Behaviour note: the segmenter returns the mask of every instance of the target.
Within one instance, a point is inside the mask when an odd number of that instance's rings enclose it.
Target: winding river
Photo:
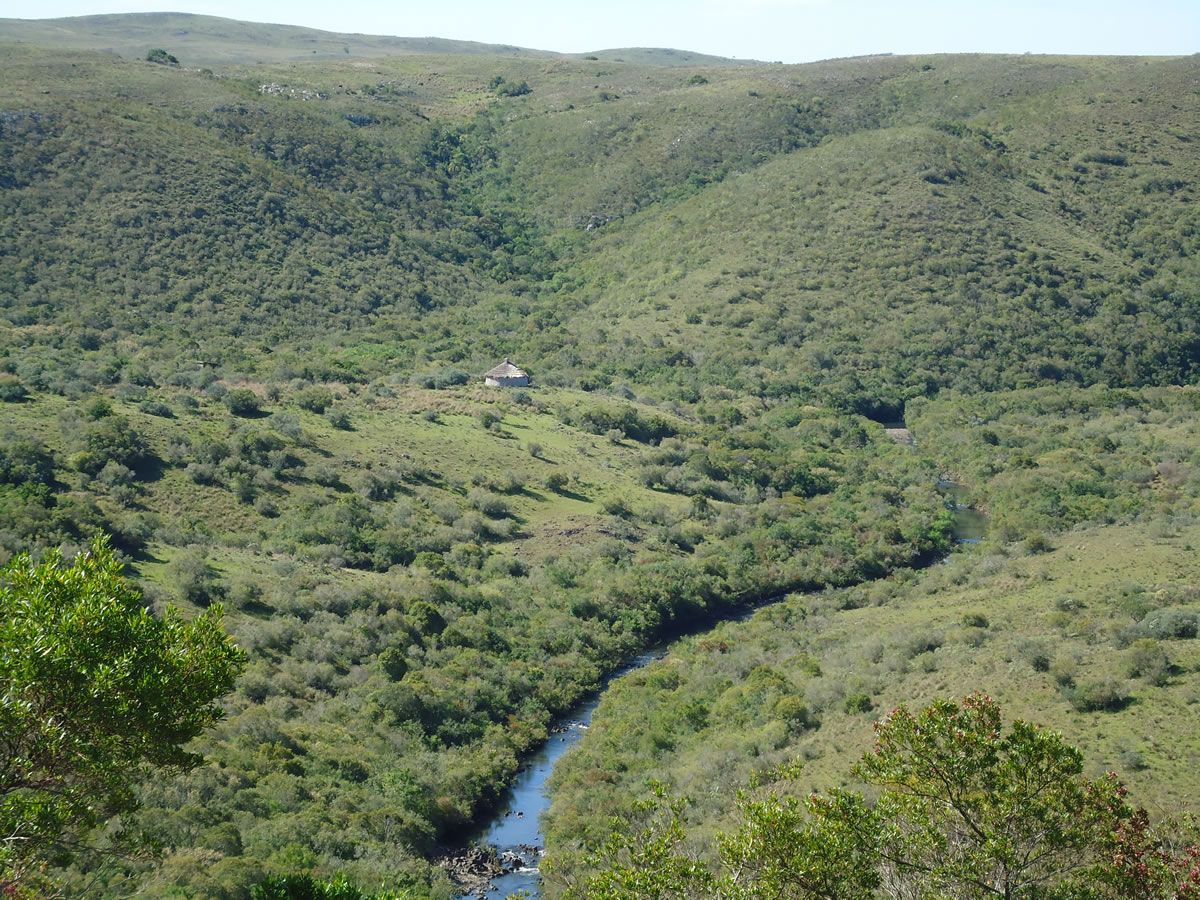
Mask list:
[[[502,859],[516,861],[516,869],[492,880],[486,893],[462,894],[460,900],[475,898],[506,898],[522,890],[532,898],[539,897],[541,884],[538,868],[544,841],[540,825],[541,816],[550,806],[547,784],[554,767],[563,754],[583,737],[600,702],[604,689],[612,680],[642,667],[663,656],[662,648],[656,648],[638,656],[607,679],[604,686],[557,724],[543,747],[528,759],[507,793],[501,807],[489,825],[476,836],[475,843],[493,846]],[[983,514],[964,503],[963,487],[944,479],[937,486],[947,494],[955,516],[955,540],[960,544],[978,543],[986,533],[987,521]],[[757,608],[744,612],[740,617],[752,615]]]
[[[519,891],[526,891],[530,897],[540,897],[540,875],[538,869],[543,840],[539,819],[551,804],[546,784],[559,758],[583,736],[601,699],[603,687],[558,723],[541,749],[529,758],[506,794],[503,804],[487,828],[478,834],[476,843],[494,846],[502,859],[521,859],[516,869],[492,880],[486,893],[463,894],[462,898],[506,898]],[[662,656],[662,649],[655,648],[636,657],[606,680],[605,686],[614,679],[640,668]]]

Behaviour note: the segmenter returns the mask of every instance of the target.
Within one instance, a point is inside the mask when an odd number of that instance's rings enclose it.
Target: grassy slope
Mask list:
[[[307,478],[279,486],[274,495],[282,516],[316,498],[330,503],[352,488],[355,477],[402,463],[431,474],[430,495],[461,496],[474,479],[501,480],[511,475],[527,486],[509,499],[519,527],[508,543],[515,555],[534,560],[556,551],[555,535],[578,526],[591,533],[610,518],[600,509],[603,501],[620,496],[640,507],[659,505],[684,508],[688,500],[648,489],[635,476],[648,448],[631,441],[616,442],[564,425],[552,410],[577,406],[581,398],[575,391],[547,389],[536,392],[537,407],[516,405],[506,392],[479,387],[434,391],[405,386],[391,389],[392,397],[367,397],[343,388],[337,406],[349,414],[353,430],[336,429],[322,416],[285,403],[264,406],[265,413],[283,412],[295,418],[305,438],[294,450],[308,470],[329,463],[343,474],[342,487],[324,487]],[[211,539],[229,550],[254,537],[268,523],[227,490],[192,483],[181,469],[166,466],[160,478],[147,482],[137,506],[182,523],[201,523]],[[138,404],[116,401],[113,413],[127,418],[159,458],[169,457],[171,445],[197,439],[226,439],[235,426],[272,425],[272,419],[231,419],[222,403],[209,400],[170,419],[148,414]],[[5,428],[38,438],[54,451],[66,453],[60,418],[76,405],[55,395],[37,395],[28,403],[5,405]],[[568,477],[569,490],[557,495],[543,486],[547,477],[556,471]],[[159,545],[152,550],[158,560],[143,567],[152,580],[172,549]],[[503,415],[500,431],[485,430],[478,417],[485,409]],[[181,396],[169,390],[149,392],[148,397],[171,401]],[[101,500],[109,513],[120,514],[121,507]],[[536,458],[528,450],[534,443],[543,449]]]
[[[166,48],[186,66],[206,66],[342,60],[346,58],[373,58],[411,54],[442,54],[550,58],[562,55],[550,51],[431,37],[400,37],[331,32],[296,26],[249,22],[194,14],[166,12],[83,16],[53,19],[0,19],[0,39],[53,47],[110,52],[132,58],[142,58],[150,48]],[[600,59],[656,66],[681,67],[743,65],[747,62],[670,48],[616,48],[585,54]]]
[[[192,409],[173,390],[153,390],[147,395],[176,409],[173,419],[148,414],[136,403],[116,400],[112,415],[126,417],[158,457],[171,457],[173,446],[204,440],[228,441],[237,429],[272,430],[287,416],[303,436],[288,450],[300,460],[294,474],[258,488],[276,509],[269,518],[219,484],[198,484],[178,465],[141,479],[135,497],[124,500],[68,470],[59,470],[62,490],[90,491],[106,515],[124,521],[142,518],[155,523],[154,538],[131,566],[150,597],[169,600],[192,613],[210,600],[180,601],[179,564],[199,560],[228,599],[227,628],[251,656],[242,694],[228,699],[228,719],[200,743],[213,762],[188,782],[147,786],[144,798],[154,829],[170,848],[164,866],[142,884],[152,895],[180,884],[207,896],[231,890],[238,897],[268,869],[322,865],[309,846],[328,848],[326,835],[355,823],[354,847],[387,846],[389,855],[360,860],[348,849],[337,867],[356,869],[361,879],[409,879],[440,898],[451,891],[444,877],[413,853],[431,851],[427,827],[381,834],[372,816],[407,818],[403,800],[385,795],[393,773],[419,772],[424,808],[441,803],[447,816],[462,782],[500,764],[482,787],[487,796],[517,768],[510,746],[526,745],[543,737],[546,717],[527,703],[491,741],[486,756],[474,745],[434,749],[407,728],[388,724],[375,708],[380,682],[371,680],[383,646],[407,647],[411,640],[397,612],[420,598],[445,596],[427,568],[398,566],[388,572],[346,568],[332,549],[295,543],[308,518],[357,499],[367,478],[403,469],[422,474],[387,501],[369,504],[373,514],[402,522],[442,515],[458,527],[473,483],[499,482],[526,486],[504,497],[510,513],[499,523],[507,537],[489,541],[457,533],[463,559],[520,560],[535,571],[566,550],[577,560],[606,546],[639,546],[650,537],[645,528],[607,514],[600,504],[615,497],[642,508],[687,509],[689,500],[648,490],[634,478],[644,445],[608,440],[565,426],[551,409],[578,406],[573,391],[535,391],[538,406],[518,406],[506,392],[476,387],[437,392],[399,386],[371,397],[342,389],[336,403],[356,424],[353,430],[334,429],[324,417],[283,402],[265,408],[277,418],[231,419],[222,403],[203,399]],[[538,628],[552,628],[562,599],[545,585],[505,577],[507,563],[476,580],[495,634],[518,627],[530,640],[528,591],[537,591]],[[26,403],[4,405],[4,434],[34,437],[64,459],[78,425],[78,405],[55,395],[34,395]],[[527,663],[506,662],[507,672],[528,671],[526,686],[552,695],[579,677],[548,645]],[[439,690],[473,694],[491,690],[489,662],[467,654],[468,668],[434,673]],[[337,827],[308,800],[321,791],[339,797]],[[486,408],[503,417],[499,429],[485,430],[477,415]],[[202,814],[179,791],[210,791]],[[552,471],[567,476],[567,488],[555,493],[543,484]],[[271,742],[291,748],[280,758],[253,755]],[[550,687],[540,673],[545,665],[559,672],[563,685]],[[231,827],[239,835],[235,850],[214,835]],[[293,827],[308,837],[286,844]],[[222,778],[222,790],[211,794],[214,777]],[[242,773],[226,784],[220,773]],[[321,469],[337,475],[322,482]]]
[[[801,759],[804,773],[786,791],[824,790],[846,782],[851,764],[869,745],[871,720],[894,706],[981,690],[997,697],[1010,715],[1058,728],[1083,750],[1092,771],[1118,770],[1156,815],[1195,808],[1197,746],[1190,708],[1200,700],[1200,645],[1183,631],[1156,630],[1155,615],[1193,617],[1200,571],[1195,563],[1200,491],[1195,388],[1142,389],[1045,389],[942,397],[916,405],[907,421],[917,442],[910,452],[933,457],[941,471],[965,485],[970,500],[991,513],[990,535],[931,568],[844,591],[797,596],[754,617],[673,646],[665,661],[621,681],[606,699],[578,750],[559,767],[549,844],[563,878],[573,870],[575,848],[604,836],[609,816],[628,816],[632,799],[646,795],[648,777],[667,781],[677,792],[697,798],[691,837],[703,843],[728,820],[731,793],[776,764]],[[1154,673],[1134,671],[1134,640],[1157,636],[1143,652],[1163,655]],[[847,704],[854,697],[870,705],[869,714]]]
[[[602,328],[615,340],[656,338],[690,353],[716,331],[729,335],[719,362],[697,351],[696,365],[720,379],[739,367],[741,384],[802,382],[815,377],[838,393],[923,394],[932,383],[985,390],[1054,378],[1138,378],[1151,355],[1167,355],[1190,367],[1195,308],[1183,285],[1195,283],[1196,216],[1193,195],[1200,172],[1186,132],[1198,109],[1186,86],[1195,81],[1195,62],[1142,63],[1030,64],[1030,75],[1047,73],[1035,97],[1020,98],[1020,69],[988,82],[1004,99],[979,97],[989,67],[956,71],[965,61],[938,59],[929,72],[895,76],[896,125],[829,136],[817,147],[776,157],[676,204],[658,204],[594,239],[578,278],[588,309],[572,323],[581,332]],[[1176,293],[1171,309],[1190,323],[1155,337],[1137,323],[1157,297]],[[927,127],[941,115],[965,125],[962,136]],[[1179,249],[1147,250],[1146,240],[1172,233]],[[1083,161],[1100,150],[1121,156],[1122,166]],[[922,79],[936,80],[929,97],[913,100]],[[1183,187],[1175,194],[1153,191],[1164,178]],[[1169,99],[1150,87],[1155,80],[1176,85]],[[945,97],[967,77],[965,96]]]
[[[965,549],[921,575],[842,593],[797,597],[758,613],[750,622],[723,625],[706,635],[681,642],[661,661],[618,682],[606,696],[583,743],[559,766],[548,838],[551,852],[567,859],[581,834],[592,840],[604,834],[609,815],[628,814],[626,796],[643,794],[647,777],[666,781],[674,791],[694,797],[692,838],[702,842],[729,822],[730,796],[755,772],[798,758],[805,764],[795,784],[775,786],[788,791],[821,791],[846,783],[851,763],[871,745],[871,720],[899,703],[918,704],[979,689],[996,697],[1009,717],[1027,719],[1061,731],[1084,752],[1089,772],[1119,771],[1132,787],[1135,799],[1157,815],[1196,809],[1200,748],[1193,726],[1195,704],[1200,701],[1200,643],[1187,640],[1163,641],[1174,670],[1165,684],[1131,683],[1132,703],[1117,712],[1087,713],[1072,709],[1056,682],[1056,674],[1069,671],[1077,681],[1128,677],[1128,654],[1112,637],[1132,622],[1136,597],[1153,605],[1194,602],[1200,579],[1194,548],[1200,540],[1200,528],[1134,525],[1084,529],[1064,536],[1055,551],[1032,557],[1010,557],[985,544]],[[799,692],[820,724],[818,729],[790,728],[780,714],[779,698]],[[687,709],[698,706],[709,711],[708,726],[693,731],[679,724]],[[861,691],[872,697],[872,713],[846,713],[843,699]],[[1049,654],[1052,671],[1036,671],[1030,663],[1031,646]],[[965,626],[964,616],[985,616],[985,628]]]
[[[361,58],[415,53],[501,54],[519,56],[550,56],[543,52],[514,47],[432,38],[412,38],[336,33],[288,25],[247,22],[208,16],[172,12],[101,15],[51,19],[0,19],[0,39],[53,47],[111,52],[130,58],[142,58],[150,48],[166,48],[186,66],[206,66],[342,59],[348,56]]]
[[[992,389],[1058,381],[1160,382],[1194,377],[1196,309],[1186,287],[1195,280],[1197,159],[1186,143],[1196,111],[1196,61],[1028,57],[891,57],[790,67],[709,68],[707,84],[692,84],[676,69],[603,61],[431,56],[233,69],[218,78],[84,55],[68,58],[9,46],[18,116],[56,114],[32,128],[44,144],[35,163],[18,151],[6,242],[25,248],[7,274],[18,324],[60,322],[66,294],[145,315],[158,307],[169,340],[180,340],[178,310],[188,308],[190,334],[240,370],[265,367],[253,339],[263,336],[282,353],[338,359],[353,369],[436,360],[482,365],[490,356],[517,354],[559,382],[600,386],[626,380],[674,399],[691,399],[716,384],[747,393],[797,393],[883,409],[945,386]],[[502,101],[488,85],[495,76],[532,85],[532,95]],[[258,94],[263,82],[326,96],[314,102]],[[236,235],[196,209],[261,223]],[[107,101],[117,84],[124,97],[119,116]],[[97,128],[121,139],[89,143]],[[156,170],[130,165],[133,158],[156,160]]]

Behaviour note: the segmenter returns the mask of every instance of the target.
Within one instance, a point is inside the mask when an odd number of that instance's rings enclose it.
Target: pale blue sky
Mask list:
[[[1022,52],[1132,54],[1184,54],[1200,51],[1200,0],[1018,0],[1009,3],[990,0],[627,0],[391,0],[294,0],[288,3],[245,0],[3,0],[0,16],[30,18],[169,9],[256,21],[288,23],[344,32],[457,38],[569,52],[632,46],[668,46],[734,57],[793,62],[877,52]]]

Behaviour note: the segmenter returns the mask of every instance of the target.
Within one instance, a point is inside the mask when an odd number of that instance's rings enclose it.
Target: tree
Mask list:
[[[858,898],[871,896],[879,884],[879,851],[870,838],[879,830],[878,816],[855,794],[837,790],[828,797],[810,795],[802,805],[794,798],[767,797],[764,801],[742,802],[743,826],[734,834],[721,839],[721,857],[728,874],[727,896],[746,898]]]
[[[25,401],[28,397],[28,391],[24,384],[15,376],[5,373],[0,373],[0,402],[20,403]]]
[[[355,885],[344,875],[340,874],[327,881],[305,874],[273,875],[250,889],[251,900],[407,900],[413,895],[407,891],[394,891],[366,892]]]
[[[77,470],[92,475],[98,474],[109,461],[116,462],[135,470],[149,457],[149,449],[145,441],[130,425],[126,419],[116,416],[107,416],[91,424],[82,435],[83,449],[72,457],[72,465]]]
[[[222,628],[220,606],[186,623],[170,608],[159,618],[147,611],[140,594],[121,576],[122,565],[101,538],[69,565],[54,551],[39,564],[22,554],[0,570],[0,893],[20,890],[37,866],[74,848],[98,823],[136,808],[135,785],[153,770],[178,771],[193,767],[200,758],[182,747],[222,716],[217,700],[230,690],[245,661]]]
[[[637,810],[651,816],[643,829],[632,832],[617,827],[595,858],[600,870],[568,895],[593,900],[687,900],[694,897],[711,896],[717,893],[717,882],[704,864],[679,849],[685,835],[681,817],[686,801],[667,799],[663,785],[653,784],[652,799],[638,804]]]
[[[883,790],[874,810],[882,823],[878,838],[884,883],[947,896],[1031,897],[1087,879],[1090,870],[1104,862],[1107,836],[1133,814],[1115,777],[1090,780],[1083,776],[1082,754],[1055,733],[1018,720],[1004,733],[998,705],[990,698],[976,693],[957,703],[941,699],[915,715],[902,705],[876,725],[876,747],[855,767],[855,775]]]
[[[855,775],[879,790],[873,804],[860,793],[841,790],[800,800],[772,795],[740,802],[741,826],[734,834],[719,837],[719,870],[682,851],[681,801],[668,801],[656,786],[657,810],[640,829],[621,828],[588,862],[596,871],[569,892],[572,897],[609,900],[676,896],[669,887],[677,881],[685,887],[680,896],[702,895],[740,900],[899,898],[989,898],[1055,900],[1195,900],[1200,897],[1200,844],[1195,821],[1150,823],[1147,814],[1129,805],[1124,788],[1112,772],[1095,780],[1084,777],[1081,754],[1055,733],[1018,721],[1005,732],[996,701],[976,693],[957,703],[942,699],[915,714],[902,705],[876,724],[876,745],[854,769]]]

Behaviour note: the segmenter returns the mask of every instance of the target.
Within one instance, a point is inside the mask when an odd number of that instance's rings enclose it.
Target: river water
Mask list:
[[[944,479],[938,481],[938,486],[949,498],[948,504],[954,514],[954,538],[957,543],[964,544],[978,543],[986,536],[988,524],[986,515],[968,504],[966,488],[957,483]]]
[[[555,765],[564,753],[582,738],[601,699],[603,689],[573,710],[568,718],[561,720],[540,750],[530,757],[506,794],[503,804],[487,829],[477,834],[476,843],[494,846],[502,858],[507,850],[523,859],[524,865],[512,872],[493,879],[485,897],[490,898],[506,898],[519,891],[526,891],[530,897],[540,897],[540,875],[538,869],[543,840],[539,819],[551,804],[546,785]],[[638,656],[608,679],[605,686],[614,679],[644,666],[662,656],[662,650],[656,648]],[[469,893],[465,898],[481,896]]]
[[[502,857],[509,853],[519,856],[524,863],[514,871],[493,879],[485,897],[490,898],[505,898],[523,890],[532,898],[539,898],[541,883],[538,867],[544,842],[540,819],[551,803],[546,785],[557,761],[584,736],[602,696],[603,688],[556,725],[553,732],[540,750],[529,758],[505,796],[503,804],[489,826],[475,837],[476,843],[494,846]],[[947,494],[955,516],[954,538],[959,543],[977,543],[986,535],[987,517],[966,503],[965,489],[950,480],[938,481],[938,487]],[[604,687],[614,679],[644,666],[663,655],[660,647],[638,656],[608,679]],[[753,614],[753,609],[744,612],[742,618]],[[481,895],[461,895],[463,900]]]

